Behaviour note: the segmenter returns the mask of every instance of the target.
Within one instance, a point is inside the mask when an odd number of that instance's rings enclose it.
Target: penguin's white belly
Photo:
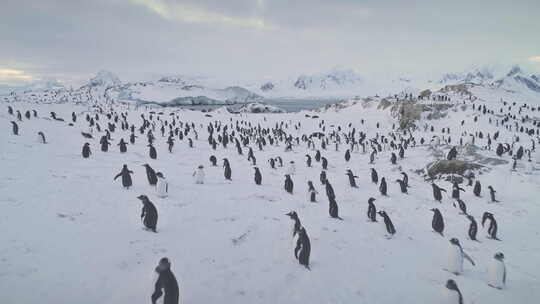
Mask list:
[[[505,265],[499,261],[495,260],[493,261],[492,261],[488,268],[487,278],[488,282],[488,284],[496,288],[503,288],[504,286],[504,281],[503,281],[505,269]]]
[[[452,245],[449,249],[449,251],[447,259],[447,267],[446,269],[450,272],[460,274],[463,272],[463,256],[461,251],[459,247],[454,245]]]
[[[444,288],[442,297],[441,302],[437,302],[439,303],[442,304],[459,304],[459,295],[457,291],[451,290],[447,288]]]
[[[161,197],[166,197],[168,194],[168,185],[167,181],[159,179],[156,187],[157,195]]]

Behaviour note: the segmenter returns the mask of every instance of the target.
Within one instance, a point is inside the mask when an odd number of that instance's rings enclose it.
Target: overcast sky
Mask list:
[[[426,0],[200,0],[2,0],[0,7],[0,83],[13,83],[53,77],[68,82],[87,78],[101,69],[114,71],[123,81],[143,79],[164,74],[184,74],[207,75],[230,80],[281,78],[302,73],[322,72],[337,66],[354,69],[366,77],[382,72],[409,75],[447,71],[459,71],[473,65],[493,63],[520,64],[534,72],[540,72],[540,0],[458,0],[448,1]]]

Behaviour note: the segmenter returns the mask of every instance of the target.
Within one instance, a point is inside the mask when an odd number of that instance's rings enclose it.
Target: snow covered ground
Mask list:
[[[128,145],[127,153],[120,153],[117,144],[121,137],[128,142],[129,132],[118,129],[112,133],[112,145],[108,153],[100,152],[99,137],[105,133],[93,130],[94,139],[83,138],[80,131],[89,132],[86,114],[95,115],[95,109],[85,105],[63,104],[4,103],[0,116],[0,159],[2,166],[0,173],[0,303],[149,303],[155,277],[154,268],[161,257],[169,257],[180,286],[180,303],[440,303],[444,284],[450,277],[456,281],[467,303],[535,303],[540,296],[540,202],[538,196],[540,189],[538,137],[519,133],[520,141],[514,145],[530,149],[532,140],[536,142],[536,152],[518,162],[517,170],[512,172],[512,158],[505,153],[500,159],[495,153],[497,143],[513,142],[515,133],[494,124],[503,117],[473,111],[471,105],[452,107],[442,119],[417,121],[416,146],[405,149],[405,157],[390,165],[390,149],[386,144],[373,165],[368,164],[371,148],[352,152],[349,163],[343,158],[347,146],[343,138],[338,152],[332,142],[322,151],[318,140],[315,144],[329,163],[327,175],[336,192],[341,221],[329,217],[327,199],[319,179],[322,165],[314,160],[311,169],[305,165],[306,154],[315,155],[305,142],[295,145],[292,152],[284,152],[285,144],[266,145],[262,152],[250,141],[264,180],[259,187],[253,181],[254,172],[244,147],[244,155],[238,155],[233,142],[225,149],[219,144],[215,151],[209,146],[207,125],[217,121],[235,128],[237,124],[274,128],[282,122],[284,131],[297,138],[318,131],[328,134],[341,128],[340,135],[355,128],[369,139],[389,134],[397,120],[389,108],[381,109],[375,100],[322,111],[281,114],[230,114],[225,111],[206,113],[166,108],[161,115],[154,114],[157,160],[149,159],[145,135],[139,134],[135,145]],[[462,198],[479,225],[478,243],[466,238],[469,222],[453,205],[450,183],[441,179],[435,182],[448,191],[440,204],[433,199],[430,183],[415,172],[437,158],[428,144],[433,135],[448,138],[441,128],[451,128],[452,145],[458,144],[461,134],[483,131],[484,137],[475,141],[483,156],[505,160],[501,165],[487,165],[478,177],[482,184],[482,198],[475,197],[466,185]],[[284,213],[296,210],[311,240],[311,271],[306,270],[294,258],[291,220]],[[450,237],[457,237],[478,265],[465,264],[465,274],[456,276],[444,270]],[[485,284],[486,265],[499,250],[505,254],[508,277],[506,290],[496,290]],[[172,154],[167,151],[166,137],[161,136],[158,118],[195,124],[198,140],[191,130],[183,141],[177,138]],[[158,234],[144,230],[140,220],[140,194],[146,194],[159,210]],[[388,240],[383,222],[367,222],[367,199],[376,198],[375,205],[389,214],[398,232]],[[163,199],[156,196],[154,187],[149,186],[143,166],[147,162],[169,180],[170,197]],[[148,119],[153,108],[118,105],[113,110],[127,115],[130,125],[141,126],[141,113]],[[492,212],[498,220],[500,241],[488,239],[480,221],[484,211]],[[446,224],[445,238],[433,232],[431,226],[433,207],[441,209]],[[132,189],[123,189],[120,181],[112,182],[124,163],[134,172]],[[291,160],[296,163],[293,195],[283,190],[284,175]],[[376,185],[369,180],[372,166],[388,183],[388,197],[381,196]],[[18,137],[11,134],[11,122],[17,120],[5,110],[8,104],[23,114]],[[203,185],[195,185],[192,174],[199,164],[204,165],[207,179]],[[401,194],[397,183],[401,170],[409,175],[409,194]],[[318,203],[308,203],[307,180],[312,180],[318,192]],[[220,160],[226,157],[230,160],[233,181],[225,181]],[[538,119],[540,112],[530,106],[519,115],[517,105],[509,110],[519,118],[527,114]],[[345,172],[349,168],[357,175],[359,188],[350,188]],[[489,150],[483,150],[488,135],[498,130],[500,135]],[[481,104],[497,112],[505,106],[497,99]],[[284,167],[270,169],[268,159],[282,156]],[[488,184],[493,186],[501,203],[489,203]],[[89,141],[93,154],[87,159],[81,158],[81,147]],[[25,110],[37,110],[39,118],[24,119]],[[48,144],[37,143],[37,131],[44,131]],[[217,156],[219,167],[212,167],[208,161],[210,155]],[[50,111],[55,111],[65,122],[49,119]],[[99,125],[105,128],[108,117],[100,115]],[[77,114],[77,122],[69,126],[72,111]],[[442,144],[439,148],[446,154],[452,146]],[[423,129],[424,124],[433,125],[435,132]],[[187,137],[193,139],[194,148],[188,146]],[[524,125],[537,130],[529,119]],[[421,146],[420,137],[428,142]]]

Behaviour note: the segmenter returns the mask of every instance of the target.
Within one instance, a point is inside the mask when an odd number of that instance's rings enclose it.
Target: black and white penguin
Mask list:
[[[478,229],[478,226],[476,221],[474,217],[470,215],[467,215],[467,217],[470,221],[470,223],[468,231],[468,235],[471,240],[479,242],[476,237]]]
[[[432,208],[434,209],[429,209],[433,212],[434,212],[432,220],[432,227],[434,231],[438,233],[442,236],[444,236],[443,231],[444,233],[444,220],[441,213],[437,208]]]
[[[307,167],[311,167],[312,159],[310,155],[307,154],[305,155],[307,159],[306,158],[306,163]]]
[[[38,142],[44,144],[48,143],[47,142],[44,134],[42,131],[39,131],[38,134]]]
[[[168,182],[164,176],[163,173],[157,171],[156,176],[158,180],[156,186],[156,193],[158,197],[165,198],[168,196]]]
[[[446,192],[446,190],[440,187],[434,183],[430,184],[432,185],[433,191],[433,195],[435,200],[441,202],[442,198],[442,194],[441,191]]]
[[[157,233],[156,228],[158,219],[158,215],[156,207],[154,205],[149,199],[146,195],[141,195],[137,197],[137,198],[142,201],[143,205],[142,211],[141,214],[141,218],[145,227],[150,230]]]
[[[159,275],[157,280],[154,286],[154,291],[151,296],[151,300],[153,304],[157,303],[158,299],[164,294],[163,304],[179,304],[179,290],[178,283],[174,275],[171,270],[171,264],[167,258],[162,258],[159,263],[155,270]]]
[[[487,279],[487,284],[491,287],[498,289],[502,289],[505,288],[506,282],[506,267],[504,261],[504,254],[498,251],[490,262],[488,266]]]
[[[292,211],[286,214],[286,215],[290,217],[294,222],[293,229],[292,228],[293,234],[292,232],[293,238],[299,233],[301,226],[301,222],[296,212],[294,211]]]
[[[327,180],[326,175],[326,171],[322,170],[324,171],[321,171],[320,176],[320,181],[322,185],[325,185]]]
[[[134,172],[128,169],[126,164],[124,164],[122,169],[121,172],[116,175],[113,180],[115,180],[119,177],[122,176],[122,185],[127,189],[129,189],[130,186],[132,186],[132,182],[131,175]]]
[[[392,237],[396,232],[396,230],[390,218],[385,211],[378,211],[377,213],[383,218],[386,228],[386,230],[389,235],[389,237]]]
[[[500,240],[497,236],[498,226],[493,214],[489,212],[484,212],[481,223],[483,228],[485,223],[488,219],[490,222],[490,224],[488,228],[488,233],[490,238],[496,240]]]
[[[309,263],[310,253],[311,249],[310,240],[304,227],[301,227],[298,233],[299,235],[295,249],[294,253],[300,264],[304,266],[309,270],[310,270]]]
[[[406,187],[408,188],[409,187],[408,180],[409,182],[408,176],[405,172],[401,172],[402,176],[403,174],[403,179],[402,179],[405,186]]]
[[[322,163],[322,168],[323,170],[327,170],[328,164],[328,160],[324,157],[322,157],[321,160],[322,160],[321,165]]]
[[[148,145],[149,149],[149,155],[151,159],[156,159],[157,157],[157,152],[155,148],[152,144],[151,144]]]
[[[379,190],[381,194],[381,195],[386,196],[387,196],[387,185],[386,181],[384,177],[382,177],[381,182],[379,186]]]
[[[119,148],[121,153],[123,153],[127,152],[127,144],[123,139],[123,137],[117,145],[119,146]]]
[[[456,238],[450,238],[450,244],[447,259],[447,264],[445,270],[446,270],[456,275],[460,275],[463,271],[463,260],[465,259],[469,261],[473,266],[476,266],[474,262],[464,251],[458,239]]]
[[[359,187],[356,185],[356,181],[355,179],[359,177],[357,175],[356,177],[350,169],[348,169],[346,173],[347,177],[348,175],[350,185],[351,187],[355,188]]]
[[[465,190],[459,186],[457,182],[454,182],[452,188],[452,198],[459,200],[460,198],[460,191],[466,192],[465,191]]]
[[[272,169],[276,169],[275,164],[275,160],[272,158],[270,158],[269,161],[269,163]]]
[[[467,215],[467,209],[466,205],[464,201],[460,199],[458,199],[456,200],[461,211],[461,214]],[[454,204],[454,208],[456,206],[455,202]]]
[[[489,186],[488,187],[488,188],[490,192],[490,196],[491,202],[500,202],[495,198],[495,194],[496,192],[491,185]]]
[[[310,202],[316,202],[316,196],[318,193],[314,187],[313,183],[312,181],[308,181],[308,190],[309,198]]]
[[[373,168],[371,168],[371,179],[373,183],[377,184],[378,182],[378,176],[377,171]]]
[[[224,158],[223,161],[224,172],[224,176],[226,180],[231,180],[232,172],[230,165],[230,164],[227,158]]]
[[[339,209],[336,201],[334,196],[330,196],[328,197],[329,201],[329,213],[330,217],[335,218],[340,220],[344,220],[339,216]]]
[[[294,185],[292,180],[289,174],[285,174],[285,178],[284,187],[285,191],[291,194],[293,194],[293,189]]]
[[[148,181],[151,186],[155,186],[156,185],[158,180],[157,179],[156,173],[152,167],[149,166],[151,165],[146,164],[142,165],[145,167]]]
[[[377,222],[376,217],[377,214],[376,207],[373,202],[376,200],[375,198],[371,197],[368,200],[368,209],[367,213],[368,219],[372,222]]]
[[[260,171],[258,167],[254,167],[255,172],[254,179],[256,185],[261,185],[262,180],[262,176]]]
[[[457,150],[455,146],[453,147],[452,147],[447,155],[447,160],[452,160],[456,159],[457,155]]]
[[[347,149],[344,156],[346,162],[348,162],[350,159],[350,151],[351,150]]]
[[[443,293],[443,298],[441,302],[440,300],[440,303],[451,304],[464,304],[463,297],[458,287],[454,280],[450,279],[449,279],[446,284]]]
[[[105,135],[101,137],[100,141],[101,147],[101,151],[103,152],[107,152],[108,150],[109,145],[111,145],[106,135]]]
[[[396,154],[392,152],[391,155],[391,160],[390,158],[391,164],[395,165],[397,160],[397,158]]]
[[[397,179],[396,182],[399,183],[401,192],[407,194],[408,194],[407,186],[406,185],[404,181],[399,179]]]
[[[13,135],[19,135],[19,128],[18,124],[14,121],[11,121],[12,125],[12,131]]]
[[[88,142],[86,142],[83,146],[82,150],[82,154],[83,158],[88,158],[91,154],[91,150]]]
[[[213,155],[212,154],[209,158],[210,161],[212,166],[216,167],[217,165],[217,158]]]
[[[481,193],[481,185],[479,181],[477,180],[475,183],[473,190],[474,195],[478,197],[480,197]]]

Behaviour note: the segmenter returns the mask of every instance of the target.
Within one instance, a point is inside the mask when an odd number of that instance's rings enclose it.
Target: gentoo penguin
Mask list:
[[[217,158],[213,155],[211,155],[209,159],[211,163],[211,165],[215,167],[216,165],[217,167]]]
[[[148,145],[149,149],[149,155],[151,159],[156,159],[157,157],[157,152],[155,148],[152,144],[151,144]]]
[[[323,170],[327,170],[328,164],[328,160],[324,157],[322,157],[321,160],[322,168]]]
[[[326,175],[326,171],[322,170],[324,171],[321,171],[320,176],[320,181],[322,185],[326,185],[325,184],[327,180]]]
[[[145,167],[146,171],[147,177],[149,184],[153,186],[157,184],[157,177],[155,172],[154,169],[147,164],[142,165]]]
[[[397,158],[396,154],[392,152],[391,154],[391,158],[390,161],[391,159],[391,164],[395,165],[396,163]]]
[[[91,154],[91,152],[90,147],[88,142],[86,142],[83,146],[82,150],[82,154],[83,158],[88,158]]]
[[[504,254],[498,251],[490,262],[488,266],[487,280],[487,284],[491,287],[498,289],[503,289],[506,284],[506,269],[504,261]]]
[[[157,179],[158,179],[156,187],[157,196],[163,198],[167,197],[168,195],[168,183],[164,176],[161,172],[157,172],[156,175]]]
[[[452,198],[459,200],[460,198],[460,191],[466,191],[463,188],[459,187],[458,183],[456,182],[454,182],[452,188]]]
[[[475,183],[474,187],[473,192],[475,196],[480,197],[481,193],[481,185],[479,181],[477,180]]]
[[[500,201],[496,200],[495,195],[496,192],[491,185],[489,187],[488,185],[488,190],[489,188],[490,194],[491,202],[498,202]]]
[[[348,148],[345,153],[345,156],[344,157],[347,162],[350,160],[350,151]]]
[[[441,302],[439,303],[444,304],[464,304],[463,297],[454,280],[450,279],[449,279],[446,284],[443,293],[443,298]]]
[[[392,237],[396,232],[396,230],[390,218],[385,211],[378,211],[377,213],[383,218],[386,228],[387,232],[389,233],[389,237]]]
[[[135,138],[137,138],[137,136],[133,133],[131,133],[130,138],[130,142],[131,144],[135,144]]]
[[[108,150],[108,146],[111,145],[106,135],[105,135],[101,137],[100,141],[101,147],[101,151],[103,152],[107,152]]]
[[[376,208],[373,202],[375,201],[375,198],[371,197],[368,200],[368,209],[367,213],[368,219],[372,222],[377,222],[376,218],[376,214],[377,214]]]
[[[256,185],[261,185],[262,179],[262,175],[258,167],[254,167],[255,173],[254,178],[254,182],[255,180]]]
[[[157,303],[157,300],[164,294],[163,304],[179,304],[179,290],[178,283],[174,275],[171,270],[171,264],[167,258],[162,258],[159,263],[155,270],[158,275],[158,278],[154,286],[154,291],[151,296],[151,300],[153,304]]]
[[[460,275],[463,271],[463,259],[467,259],[474,267],[475,265],[474,261],[464,252],[458,239],[456,238],[450,238],[450,245],[448,254],[447,259],[447,264],[445,270],[446,270],[456,275]]]
[[[377,184],[378,182],[378,176],[377,171],[373,168],[371,168],[371,179],[373,183]]]
[[[18,130],[19,132],[19,128],[16,122],[15,121],[11,121],[12,125],[12,131],[13,135],[19,135]]]
[[[304,227],[301,227],[298,233],[299,235],[295,249],[294,253],[300,264],[305,266],[310,271],[309,262],[311,247],[309,238]]]
[[[122,169],[121,172],[116,175],[113,180],[115,180],[119,177],[122,176],[122,184],[125,188],[129,189],[130,186],[132,186],[132,182],[131,175],[134,172],[128,169],[126,164],[124,164]]]
[[[396,182],[399,183],[401,192],[407,194],[408,192],[407,187],[404,181],[399,179],[397,179]]]
[[[226,180],[231,180],[232,171],[230,165],[230,164],[227,158],[224,158],[223,161],[224,172],[224,176]]]
[[[305,155],[307,159],[306,158],[306,163],[307,167],[311,167],[312,160],[310,155],[307,154]]]
[[[117,145],[119,146],[119,148],[121,153],[123,153],[127,152],[127,144],[123,139],[123,137]]]
[[[484,212],[481,223],[482,225],[482,227],[484,227],[485,221],[490,220],[490,224],[488,230],[489,237],[495,240],[501,240],[497,237],[497,233],[498,229],[497,223],[492,213],[486,212]]]
[[[443,232],[444,230],[444,221],[441,212],[436,208],[432,208],[434,209],[429,209],[434,212],[432,220],[432,227],[434,231],[438,233],[442,236],[444,236]]]
[[[315,189],[312,181],[308,181],[308,190],[309,198],[310,202],[316,202],[316,194],[318,194],[318,193]]]
[[[143,221],[144,226],[148,229],[154,232],[157,232],[156,229],[158,217],[157,209],[156,208],[146,195],[141,195],[137,197],[137,198],[142,201],[143,205],[142,211],[141,214],[141,218]]]
[[[350,185],[351,187],[355,188],[359,187],[356,184],[356,183],[355,179],[359,177],[357,175],[356,177],[350,169],[348,169],[346,173],[347,177],[348,175]]]
[[[387,196],[387,186],[386,181],[384,177],[382,177],[381,182],[379,186],[379,190],[381,194],[381,195],[386,196]]]
[[[197,171],[194,171],[193,175],[195,178],[195,183],[198,184],[202,184],[204,183],[205,175],[204,169],[203,165],[199,165],[196,170]]]
[[[39,131],[38,134],[38,142],[44,144],[48,143],[46,141],[46,139],[44,133],[41,131]]]
[[[469,229],[468,231],[468,235],[471,240],[479,242],[476,237],[478,229],[477,223],[474,217],[470,215],[467,215],[467,217],[470,221]]]
[[[409,187],[408,182],[408,176],[405,172],[401,172],[402,176],[403,174],[403,179],[402,179],[405,186],[406,187],[408,188]]]
[[[446,191],[446,190],[440,187],[434,183],[430,184],[432,185],[433,191],[433,195],[435,200],[441,202],[442,198],[442,194],[441,191],[447,192]]]
[[[339,216],[339,210],[335,197],[331,196],[328,197],[329,201],[329,213],[330,217],[335,218],[340,220],[344,220]]]
[[[457,155],[457,151],[455,145],[454,148],[453,146],[447,155],[447,160],[452,160],[456,159]]]
[[[299,233],[301,227],[301,223],[297,214],[295,211],[292,211],[286,214],[286,215],[290,217],[294,222],[293,229],[292,228],[293,234],[292,232],[293,238],[294,238],[298,232]]]
[[[285,174],[285,178],[284,187],[285,191],[291,194],[293,194],[293,189],[294,185],[289,174]]]

